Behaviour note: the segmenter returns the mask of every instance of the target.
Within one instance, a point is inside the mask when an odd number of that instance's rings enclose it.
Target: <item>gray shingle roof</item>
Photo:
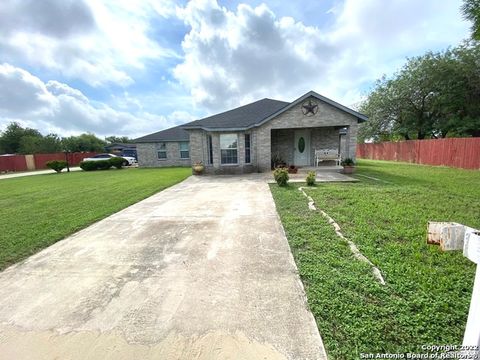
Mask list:
[[[131,148],[135,148],[136,146],[136,144],[130,143],[110,143],[105,146],[105,148],[118,147]]]
[[[170,128],[154,133],[133,140],[137,143],[143,143],[163,141],[167,142],[170,141],[189,141],[189,133],[180,126]]]
[[[288,102],[280,101],[266,98],[261,100],[218,114],[182,125],[185,129],[206,128],[214,130],[225,129],[244,129],[257,124],[272,114],[278,111],[289,104]]]

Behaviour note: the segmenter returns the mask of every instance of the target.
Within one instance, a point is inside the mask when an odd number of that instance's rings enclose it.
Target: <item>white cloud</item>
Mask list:
[[[259,98],[268,97],[291,100],[311,89],[349,105],[360,100],[362,85],[373,81],[384,73],[391,73],[405,61],[405,56],[423,53],[427,49],[436,49],[455,44],[468,35],[468,24],[460,20],[459,10],[460,2],[429,0],[419,2],[415,0],[393,0],[386,3],[382,0],[348,0],[332,10],[337,20],[328,28],[306,26],[290,17],[279,18],[264,4],[254,8],[241,3],[234,12],[219,6],[216,0],[192,0],[183,8],[177,9],[177,15],[191,28],[182,44],[185,55],[183,61],[174,70],[174,75],[190,92],[195,102],[215,112]]]
[[[314,26],[309,26],[291,17],[279,17],[265,4],[255,7],[242,3],[232,10],[219,6],[216,0],[192,0],[183,7],[177,6],[174,0],[41,0],[1,0],[0,5],[0,63],[5,62],[0,68],[0,127],[10,120],[19,120],[44,132],[53,131],[63,134],[91,131],[103,135],[113,134],[135,136],[155,131],[193,119],[189,113],[217,112],[265,97],[291,100],[311,89],[348,105],[358,102],[364,88],[384,73],[391,73],[405,62],[405,56],[419,55],[430,49],[439,49],[456,44],[469,34],[469,24],[461,20],[459,9],[462,1],[413,0],[352,0],[338,1],[327,17],[320,14],[307,14]],[[161,40],[153,24],[160,18],[181,19],[189,29],[182,42],[182,56],[160,45],[180,36],[178,28],[170,34],[166,29]],[[100,89],[90,89],[89,94],[100,94],[109,100],[108,104],[89,98],[79,90],[57,80],[62,78],[81,80],[92,86],[105,86]],[[173,58],[178,63],[171,71],[175,78],[170,78],[162,62],[170,63]],[[288,3],[304,14],[311,4],[299,4]],[[22,68],[29,68],[42,78],[57,79],[44,82]],[[115,87],[131,85],[135,80],[144,82],[128,88]],[[152,62],[159,66],[153,70]],[[153,111],[164,115],[152,115]]]
[[[55,105],[55,98],[48,90],[44,83],[40,79],[21,69],[12,66],[8,64],[2,64],[0,67],[0,114],[4,116],[25,116],[41,114],[46,114],[48,109]]]
[[[67,85],[56,81],[49,81],[45,83],[25,70],[3,63],[0,67],[0,127],[5,128],[10,121],[19,121],[24,124],[38,129],[43,133],[55,132],[62,136],[90,131],[102,136],[113,135],[124,135],[135,137],[193,120],[193,116],[186,112],[175,111],[166,116],[160,116],[149,113],[140,109],[135,113],[117,110],[103,103],[91,102],[82,92]]]
[[[174,11],[174,6],[171,0],[148,0],[139,2],[106,0],[101,2],[94,0],[26,0],[22,1],[10,0],[2,0],[0,7],[0,48],[3,60],[13,63],[20,59],[23,63],[56,71],[66,77],[80,79],[93,86],[112,83],[126,86],[134,82],[130,74],[132,70],[143,70],[145,60],[173,57],[178,56],[171,50],[163,48],[149,37],[149,20],[155,16],[170,16]]]

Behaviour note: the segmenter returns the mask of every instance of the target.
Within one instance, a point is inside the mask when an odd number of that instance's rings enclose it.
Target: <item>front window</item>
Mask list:
[[[251,164],[251,143],[250,134],[245,134],[245,163],[249,164],[250,162]]]
[[[166,143],[159,143],[157,147],[157,156],[159,160],[163,160],[167,159]]]
[[[237,134],[221,134],[220,137],[221,159],[221,164],[238,164],[237,139]]]
[[[179,143],[180,153],[180,158],[183,159],[188,159],[189,157],[189,143],[187,142],[181,142]]]

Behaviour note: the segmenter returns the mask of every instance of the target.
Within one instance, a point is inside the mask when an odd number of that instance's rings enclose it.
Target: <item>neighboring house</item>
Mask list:
[[[107,153],[111,153],[117,155],[129,156],[137,158],[136,144],[128,143],[113,143],[105,146],[104,148]]]
[[[203,162],[206,173],[238,173],[262,171],[270,171],[272,164],[272,157],[283,159],[288,165],[305,166],[313,166],[315,150],[337,150],[344,157],[355,158],[358,124],[367,120],[366,116],[311,91],[291,103],[269,99],[264,99],[209,117],[155,133],[136,139],[139,166],[148,167],[174,166],[188,166],[196,162]]]

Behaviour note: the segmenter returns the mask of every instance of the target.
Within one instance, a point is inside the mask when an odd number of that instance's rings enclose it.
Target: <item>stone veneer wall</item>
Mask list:
[[[157,151],[159,147],[159,143],[137,143],[137,151],[138,163],[140,167],[152,167],[175,166],[190,166],[191,162],[192,152],[190,147],[190,159],[180,159],[180,148],[179,142],[166,142],[167,159],[163,160],[159,159],[158,160]]]
[[[302,104],[300,104],[280,114],[280,115],[257,128],[257,163],[259,171],[269,171],[271,166],[271,135],[272,129],[301,128],[330,127],[336,126],[339,127],[347,127],[346,144],[345,152],[350,158],[355,158],[356,142],[358,127],[358,121],[356,117],[334,107],[317,99],[312,97],[311,99],[317,104],[319,108],[317,113],[312,116],[304,116],[301,109]]]

